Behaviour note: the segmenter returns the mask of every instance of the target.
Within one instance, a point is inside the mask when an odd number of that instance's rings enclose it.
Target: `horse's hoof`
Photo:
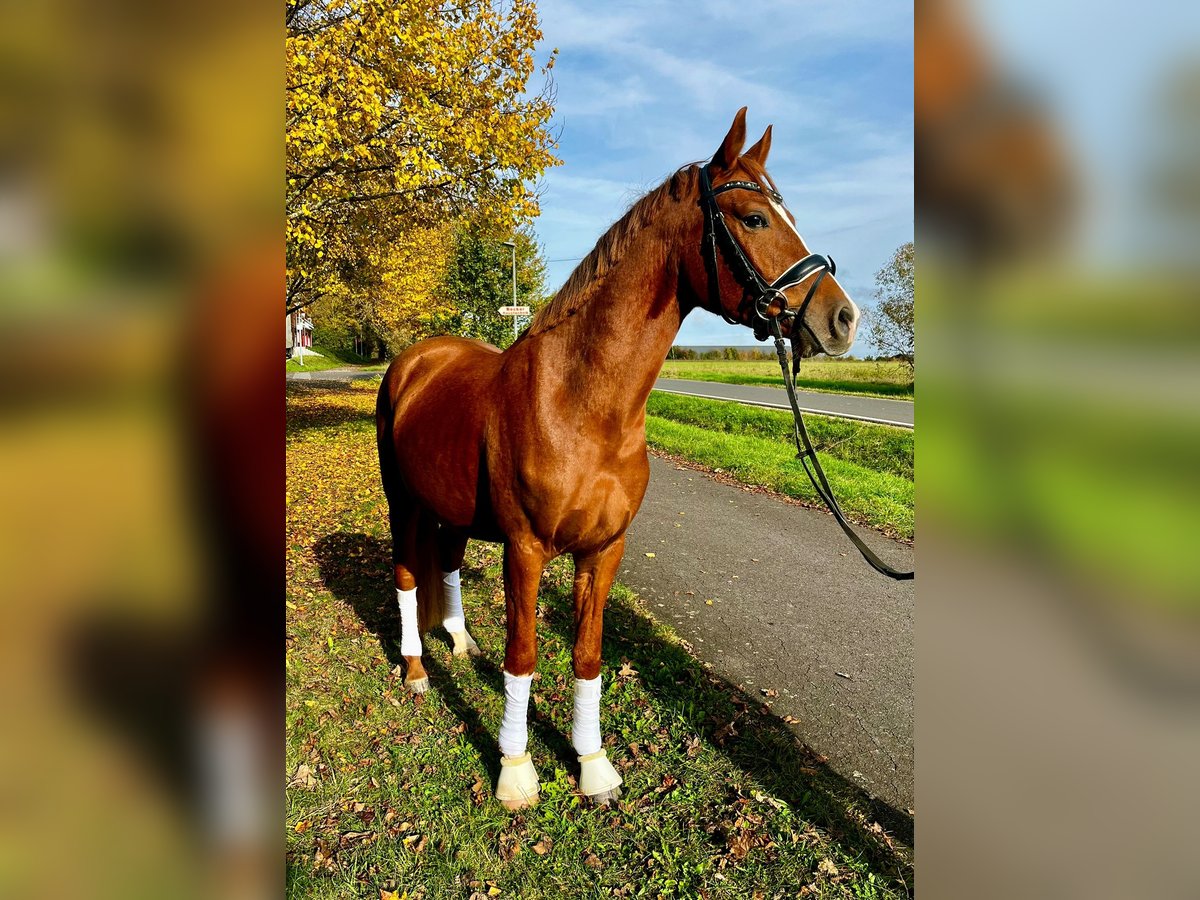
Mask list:
[[[533,807],[539,802],[540,796],[536,794],[530,799],[525,798],[510,800],[502,800],[501,803],[507,810],[514,812]]]
[[[468,632],[463,631],[451,633],[453,644],[453,655],[456,657],[468,656],[475,657],[481,656],[482,652]]]
[[[617,787],[610,790],[604,791],[595,795],[589,795],[589,799],[598,806],[607,807],[616,803],[622,795],[621,788]]]
[[[581,771],[579,783],[580,791],[597,803],[607,804],[619,798],[622,779],[609,762],[606,752],[602,749],[596,752],[579,757]]]
[[[406,687],[414,694],[424,694],[429,688],[429,678],[426,676],[421,678],[405,682]]]
[[[519,810],[536,804],[539,799],[539,783],[529,752],[515,757],[501,757],[501,770],[496,790],[496,798],[509,810]]]

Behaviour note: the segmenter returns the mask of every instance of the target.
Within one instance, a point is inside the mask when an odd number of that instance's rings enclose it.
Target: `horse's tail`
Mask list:
[[[417,524],[415,566],[414,576],[417,584],[418,625],[422,634],[442,624],[444,611],[443,584],[438,554],[438,523],[430,512],[422,510]]]
[[[443,620],[443,587],[438,552],[438,534],[439,524],[431,512],[421,509],[417,501],[406,493],[401,480],[394,443],[394,414],[390,397],[390,377],[392,373],[390,368],[380,385],[376,407],[377,445],[382,482],[391,517],[416,516],[412,558],[403,560],[411,568],[417,587],[418,627],[422,634],[441,624]],[[401,548],[393,547],[394,558],[401,557]]]

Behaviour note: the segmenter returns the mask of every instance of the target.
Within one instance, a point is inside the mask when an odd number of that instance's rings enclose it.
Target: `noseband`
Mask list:
[[[827,353],[822,343],[806,320],[805,315],[812,298],[825,276],[836,272],[833,259],[812,253],[796,262],[769,284],[748,258],[728,227],[715,199],[717,195],[729,190],[742,189],[766,193],[780,205],[783,201],[778,193],[755,182],[743,181],[727,182],[713,189],[707,164],[701,170],[701,206],[704,212],[705,222],[701,251],[708,277],[711,306],[731,324],[752,326],[758,340],[773,337],[794,420],[794,436],[799,458],[817,494],[831,511],[840,526],[869,565],[882,574],[897,580],[913,579],[914,571],[902,572],[888,565],[874,553],[848,523],[833,493],[807,431],[795,391],[795,379],[799,372],[800,355],[798,341],[801,326],[810,335],[818,348]],[[739,310],[742,320],[727,315],[720,301],[717,267],[719,247],[731,272],[744,290]],[[817,276],[809,288],[801,305],[791,310],[784,292],[813,276]],[[792,319],[792,378],[787,377],[787,353],[782,336],[781,321]]]
[[[768,282],[749,259],[727,225],[723,213],[716,202],[716,195],[738,189],[765,192],[782,206],[782,197],[776,192],[753,181],[731,181],[712,187],[709,163],[700,170],[700,204],[704,212],[704,232],[701,249],[708,277],[710,304],[729,324],[751,325],[758,340],[764,340],[785,320],[790,320],[793,345],[797,342],[800,327],[807,331],[819,350],[827,353],[821,341],[806,321],[807,308],[825,276],[834,274],[837,269],[833,260],[819,254],[811,254],[797,261],[772,282]],[[728,268],[743,289],[743,297],[739,308],[740,320],[727,315],[721,302],[717,270],[718,252],[722,255]],[[817,276],[808,289],[800,306],[792,310],[784,292],[813,276]]]

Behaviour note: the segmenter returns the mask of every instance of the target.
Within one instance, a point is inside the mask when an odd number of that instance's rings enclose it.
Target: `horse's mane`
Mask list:
[[[581,261],[552,299],[534,315],[526,334],[534,335],[552,328],[571,315],[592,297],[611,269],[627,252],[635,236],[662,212],[667,203],[689,196],[698,190],[698,165],[690,164],[676,171],[660,185],[636,200],[624,215],[606,231],[589,254]]]

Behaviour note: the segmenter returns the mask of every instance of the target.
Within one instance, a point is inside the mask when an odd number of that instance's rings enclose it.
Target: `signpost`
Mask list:
[[[499,313],[504,316],[509,316],[513,317],[514,329],[514,341],[519,334],[518,327],[518,321],[519,317],[530,316],[530,307],[526,305],[508,305],[499,308]]]
[[[529,315],[529,306],[516,306],[517,296],[516,247],[515,241],[503,241],[503,245],[510,247],[512,252],[512,271],[513,305],[499,308],[501,315],[513,316],[514,340],[518,337],[518,316]]]

